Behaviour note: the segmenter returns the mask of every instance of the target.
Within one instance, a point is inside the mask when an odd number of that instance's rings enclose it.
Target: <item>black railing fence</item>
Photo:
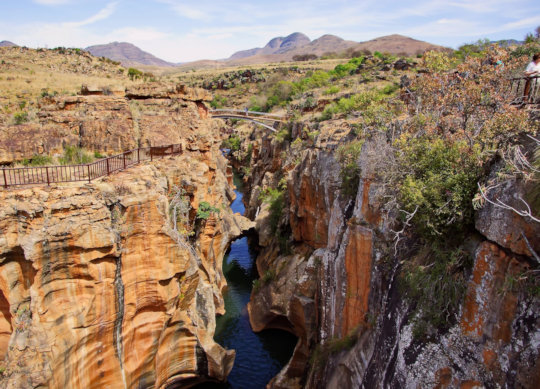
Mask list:
[[[2,168],[0,172],[0,186],[4,188],[11,186],[39,184],[45,184],[84,181],[90,182],[95,179],[127,168],[135,165],[141,162],[178,154],[182,153],[182,144],[174,144],[166,146],[154,146],[135,149],[124,152],[120,154],[98,160],[89,164],[71,165],[41,166],[37,167],[6,168]]]

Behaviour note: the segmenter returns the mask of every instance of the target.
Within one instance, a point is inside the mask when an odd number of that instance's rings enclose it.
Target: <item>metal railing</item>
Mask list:
[[[0,174],[0,186],[4,188],[11,186],[44,184],[86,181],[90,182],[95,179],[127,168],[135,165],[141,162],[178,154],[182,153],[182,144],[174,144],[166,146],[155,146],[135,149],[131,150],[87,164],[46,166],[14,168],[2,168]]]
[[[234,109],[213,109],[208,111],[212,116],[229,114],[239,116],[252,117],[260,119],[265,119],[277,121],[287,120],[287,115],[281,115],[271,114],[264,112],[254,111],[250,111]]]
[[[510,92],[513,98],[512,103],[534,104],[540,104],[540,75],[536,76],[511,78]]]

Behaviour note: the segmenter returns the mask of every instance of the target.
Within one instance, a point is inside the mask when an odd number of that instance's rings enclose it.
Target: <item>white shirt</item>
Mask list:
[[[531,61],[528,65],[525,71],[525,72],[530,73],[540,74],[540,61],[537,65],[534,61]]]

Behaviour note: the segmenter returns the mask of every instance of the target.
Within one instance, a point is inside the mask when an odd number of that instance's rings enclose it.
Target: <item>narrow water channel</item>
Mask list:
[[[197,386],[197,388],[213,388],[256,389],[265,388],[266,384],[281,370],[291,357],[296,343],[296,337],[284,331],[276,330],[266,330],[255,334],[251,329],[247,309],[247,304],[250,297],[253,281],[258,278],[255,262],[257,251],[255,246],[250,243],[248,237],[242,237],[231,243],[230,249],[223,259],[223,269],[228,285],[228,289],[224,294],[226,314],[217,318],[217,324],[214,339],[225,348],[236,350],[236,356],[233,368],[230,374],[226,385],[211,385]],[[231,206],[232,211],[244,214],[245,209],[242,200],[242,183],[235,175],[236,193],[237,197]]]

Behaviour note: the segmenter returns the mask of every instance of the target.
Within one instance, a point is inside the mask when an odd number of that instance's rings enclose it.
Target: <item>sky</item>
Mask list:
[[[204,0],[191,1],[175,0],[0,0],[0,41],[7,40],[22,46],[35,48],[74,47],[83,48],[93,45],[114,42],[129,42],[162,59],[172,62],[227,58],[236,51],[263,46],[272,38],[302,31],[313,40],[325,34],[333,34],[346,39],[360,42],[395,33],[453,48],[482,39],[521,39],[540,25],[540,0],[422,0],[406,1],[370,0],[311,0],[307,1],[291,0],[222,0],[218,1]]]

